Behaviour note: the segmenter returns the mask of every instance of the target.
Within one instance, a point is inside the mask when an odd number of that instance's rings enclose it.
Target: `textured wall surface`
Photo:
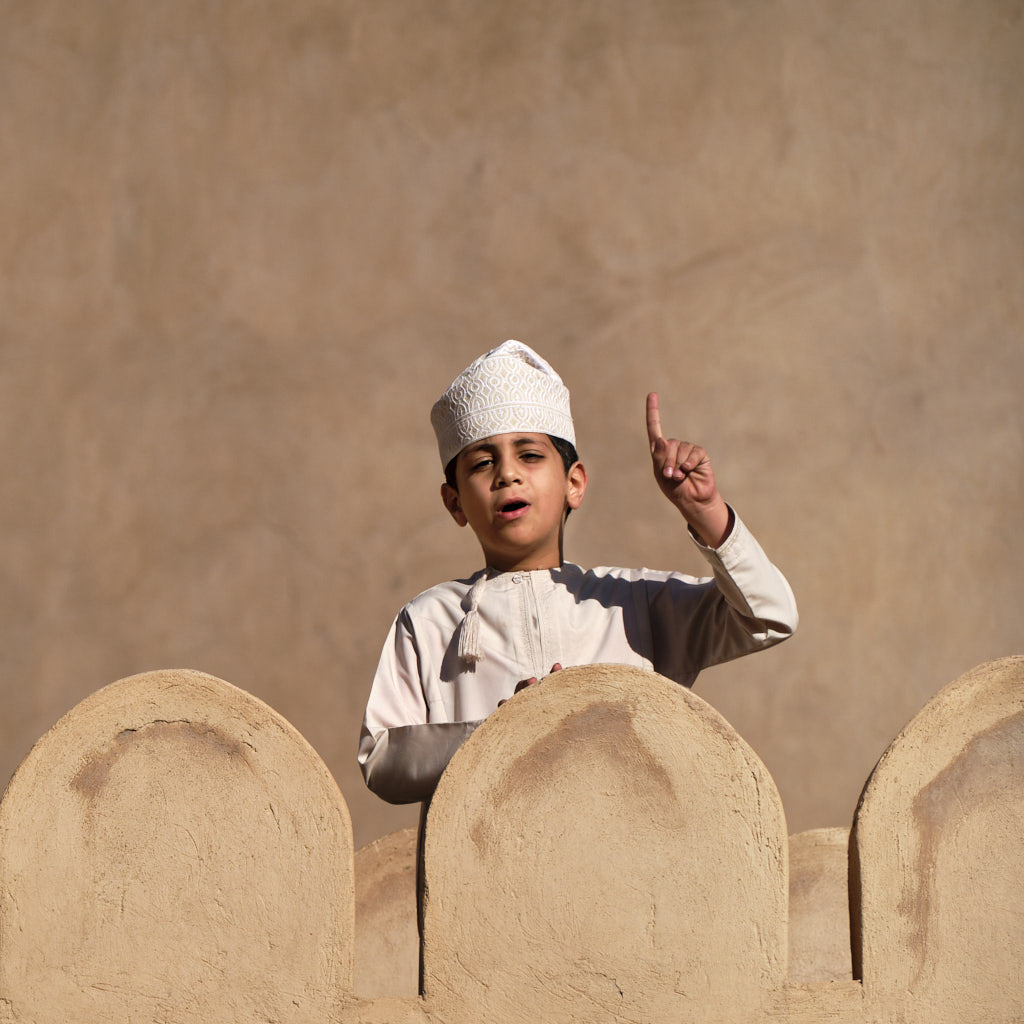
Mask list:
[[[1017,953],[1024,941],[1024,785],[1024,655],[981,665],[941,690],[892,742],[867,781],[850,830],[815,830],[787,839],[778,789],[755,753],[707,701],[653,673],[611,664],[571,668],[509,700],[456,754],[437,789],[425,822],[421,996],[410,990],[414,829],[397,831],[354,854],[346,803],[321,759],[285,720],[250,694],[208,675],[187,671],[145,673],[102,688],[71,710],[32,749],[0,802],[0,1020],[3,1024],[252,1021],[292,1024],[662,1024],[683,1019],[704,1024],[1018,1024],[1024,1013],[1024,976]],[[841,854],[849,838],[849,914],[842,912]]]
[[[725,1005],[738,1021],[760,1009],[766,992],[781,988],[788,974],[786,921],[788,845],[779,793],[761,762],[708,703],[660,676],[639,669],[604,665],[565,669],[523,698],[512,699],[473,734],[441,779],[426,822],[423,970],[425,998],[465,1020],[477,1012],[483,1020],[523,1020],[525,992],[533,1019],[568,1022],[585,1004],[589,1021],[657,1021]]]
[[[1024,657],[979,666],[942,690],[901,732],[872,772],[858,807],[850,842],[851,926],[854,970],[871,998],[914,1004],[919,1016],[951,1014],[964,1021],[1017,1020],[1024,1011],[1024,972],[1018,952],[1024,939],[1024,888],[1015,876],[1024,862]]]
[[[0,629],[0,775],[5,780],[38,735],[100,684],[147,669],[189,666],[233,680],[283,712],[323,756],[349,800],[359,845],[416,819],[363,791],[353,760],[358,724],[381,642],[397,607],[422,588],[479,567],[474,542],[442,512],[428,406],[471,357],[509,336],[532,343],[564,373],[592,486],[569,526],[567,556],[581,563],[702,569],[649,475],[642,415],[645,391],[661,392],[666,429],[702,442],[714,456],[721,487],[790,578],[802,609],[800,634],[777,651],[708,672],[696,685],[759,753],[779,786],[791,831],[850,823],[862,781],[897,729],[947,680],[977,663],[1020,649],[1024,264],[1024,18],[1017,0],[700,2],[434,2],[118,0],[0,0]]]
[[[287,721],[252,696],[200,672],[151,672],[107,686],[75,707],[36,744],[0,802],[0,1020],[94,1024],[125,1020],[321,1020],[336,1016],[353,979],[354,924],[352,831],[347,807],[323,762]]]
[[[356,994],[365,998],[385,996],[414,996],[418,991],[419,943],[416,922],[416,878],[417,828],[406,828],[383,836],[355,852],[356,942],[354,984]],[[848,900],[848,827],[809,830],[789,837],[788,976],[791,982],[812,984],[830,980],[843,981],[851,979],[851,954]],[[599,851],[605,849],[606,835],[596,846]],[[630,884],[636,886],[636,875],[630,872]]]
[[[359,996],[367,998],[385,996],[416,996],[419,990],[419,934],[417,924],[416,865],[418,828],[410,827],[383,836],[361,848],[355,855],[355,935],[354,992]]]
[[[849,828],[824,828],[805,831],[789,837],[789,905],[788,909],[789,977],[792,982],[816,982],[828,979],[847,980],[852,975],[848,880],[848,854]]]

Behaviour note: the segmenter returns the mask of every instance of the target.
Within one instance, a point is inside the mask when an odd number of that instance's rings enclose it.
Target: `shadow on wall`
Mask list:
[[[894,741],[868,780],[851,830],[820,830],[788,838],[778,791],[763,765],[720,715],[694,694],[652,673],[610,665],[565,670],[505,705],[476,731],[443,775],[426,824],[422,997],[415,994],[416,950],[413,830],[389,836],[354,855],[347,806],[316,753],[282,717],[245,692],[197,671],[156,672],[117,682],[82,702],[42,738],[16,773],[0,806],[0,1022],[125,1020],[346,1022],[691,1021],[1010,1022],[1024,1017],[1024,978],[1017,953],[1024,940],[1024,657],[985,664],[942,690]],[[849,854],[849,934],[845,910]]]

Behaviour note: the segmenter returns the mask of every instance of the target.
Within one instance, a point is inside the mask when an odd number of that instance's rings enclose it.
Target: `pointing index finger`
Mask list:
[[[647,433],[653,451],[656,441],[663,439],[660,417],[658,395],[654,392],[647,395],[646,413]]]

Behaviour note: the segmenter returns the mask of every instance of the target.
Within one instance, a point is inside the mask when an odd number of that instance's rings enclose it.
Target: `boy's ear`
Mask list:
[[[441,488],[441,495],[443,503],[451,516],[459,526],[463,527],[467,525],[468,521],[461,508],[458,491],[445,482]]]
[[[585,467],[581,462],[577,461],[570,468],[567,474],[567,502],[570,509],[575,510],[580,507],[587,487],[587,473]]]

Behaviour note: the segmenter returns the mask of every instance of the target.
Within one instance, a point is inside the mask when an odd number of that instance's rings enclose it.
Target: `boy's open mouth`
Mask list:
[[[528,508],[528,503],[522,500],[511,500],[500,506],[498,510],[499,514],[503,516],[510,517]]]

